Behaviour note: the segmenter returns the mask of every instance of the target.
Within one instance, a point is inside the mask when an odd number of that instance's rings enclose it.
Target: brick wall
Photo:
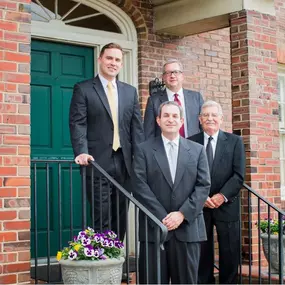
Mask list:
[[[280,172],[279,149],[278,114],[277,81],[277,64],[276,53],[277,49],[276,40],[276,20],[274,16],[267,15],[252,11],[241,11],[231,15],[232,82],[233,104],[233,129],[242,135],[245,143],[246,153],[246,182],[259,193],[265,197],[271,202],[280,207],[281,203],[280,198]],[[243,209],[242,226],[244,233],[250,225],[253,231],[253,236],[252,240],[253,244],[253,260],[257,259],[257,231],[254,224],[257,220],[257,200],[252,197],[252,222],[249,226],[247,214],[248,209],[247,204],[247,194],[242,200]],[[248,244],[248,240],[244,240],[244,244]],[[243,249],[247,252],[247,248]]]
[[[30,9],[29,0],[20,0],[14,1],[4,0],[0,0],[0,284],[7,284],[20,283],[29,281],[30,259],[30,246],[29,242],[30,238],[30,166],[29,168],[30,160],[30,107],[29,103],[30,61]]]
[[[175,58],[181,60],[183,64],[185,72],[185,82],[184,86],[201,92],[204,99],[213,99],[221,103],[224,111],[224,129],[231,132],[232,126],[231,91],[230,48],[229,29],[225,29],[183,38],[165,37],[155,34],[153,27],[153,12],[151,4],[147,0],[137,1],[126,1],[113,0],[112,2],[124,10],[132,19],[136,27],[138,35],[138,55],[139,77],[139,93],[141,97],[142,109],[144,110],[148,95],[148,82],[156,77],[161,77],[162,65],[166,60]]]

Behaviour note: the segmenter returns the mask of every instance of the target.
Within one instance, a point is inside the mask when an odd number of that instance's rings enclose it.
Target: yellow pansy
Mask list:
[[[62,257],[62,253],[63,252],[59,251],[57,253],[56,259],[59,261]]]
[[[74,247],[74,248],[77,252],[80,248],[82,246],[80,244],[76,244]]]

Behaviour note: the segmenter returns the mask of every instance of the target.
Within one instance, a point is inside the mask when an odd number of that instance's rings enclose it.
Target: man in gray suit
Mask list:
[[[199,122],[199,116],[202,104],[203,104],[203,99],[200,93],[182,88],[184,79],[183,66],[178,60],[172,60],[165,63],[163,67],[163,73],[162,78],[166,86],[166,89],[153,94],[148,98],[144,120],[144,128],[146,139],[160,135],[161,131],[156,121],[156,118],[158,114],[158,110],[161,103],[167,101],[176,101],[182,107],[184,115],[184,123],[181,127],[180,131],[180,135],[186,138],[200,132],[201,130]]]
[[[210,178],[206,154],[203,146],[187,140],[179,136],[179,130],[183,123],[183,110],[176,102],[166,101],[159,108],[157,122],[162,131],[162,135],[150,139],[140,145],[134,159],[133,188],[135,197],[167,227],[169,231],[164,251],[161,251],[161,283],[166,284],[171,280],[171,284],[196,284],[197,280],[200,251],[200,242],[206,240],[206,233],[202,210],[209,193],[210,185]],[[155,228],[149,223],[146,229],[143,217],[140,216],[139,238],[141,242],[140,247],[140,283],[156,283],[156,268],[154,264],[155,258],[154,254]],[[149,280],[146,280],[146,248],[148,248],[148,265]],[[148,235],[147,246],[145,236],[147,229]]]
[[[127,188],[129,180],[133,155],[138,144],[144,141],[144,137],[141,117],[137,93],[134,87],[122,82],[118,81],[116,77],[121,69],[123,56],[122,48],[118,44],[111,43],[104,46],[101,51],[98,59],[99,67],[99,73],[96,77],[86,81],[81,82],[75,85],[70,107],[70,115],[69,120],[71,139],[75,157],[75,163],[82,165],[88,165],[89,160],[94,160],[122,185]],[[125,233],[126,223],[126,212],[125,201],[121,196],[119,200],[119,209],[117,209],[116,192],[112,185],[103,176],[100,183],[100,174],[95,171],[94,188],[94,202],[95,230],[106,229],[111,229],[115,231],[123,237]],[[92,193],[91,172],[88,168],[87,175],[87,194],[89,202],[92,204]],[[109,215],[109,207],[108,203],[110,194],[111,206],[111,217]],[[119,211],[120,227],[117,226],[117,211]],[[101,200],[102,198],[102,217],[100,210]],[[102,185],[102,196],[99,189]],[[108,224],[111,218],[111,226]],[[102,225],[99,219],[102,218]]]

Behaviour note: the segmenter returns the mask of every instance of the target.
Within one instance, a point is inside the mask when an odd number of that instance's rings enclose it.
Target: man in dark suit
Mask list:
[[[204,215],[207,232],[207,240],[201,244],[201,256],[199,268],[199,275],[198,279],[200,284],[208,284],[215,283],[214,272],[214,257],[213,226],[215,225],[217,233],[219,246],[219,283],[226,284],[230,284],[237,283],[237,278],[240,250],[239,246],[240,242],[239,237],[239,193],[244,180],[245,168],[245,154],[243,142],[239,136],[219,130],[223,120],[222,107],[214,101],[208,101],[203,104],[200,116],[200,121],[204,131],[189,138],[191,140],[205,146],[211,175],[211,185],[210,194],[205,204],[204,211]]]
[[[136,89],[132,86],[115,79],[122,67],[123,52],[121,47],[113,42],[104,46],[101,51],[98,59],[99,67],[99,73],[96,77],[86,81],[81,82],[75,85],[70,107],[70,115],[69,120],[71,140],[75,156],[75,163],[82,165],[88,165],[89,160],[94,160],[122,185],[128,189],[129,177],[131,170],[132,159],[136,148],[144,139],[142,122]],[[106,178],[102,177],[100,183],[100,174],[95,171],[94,186],[94,200],[95,230],[100,230],[100,199],[102,198],[102,230],[111,228],[123,237],[125,233],[126,210],[125,201],[121,196],[119,200],[119,213],[120,225],[117,229],[116,191]],[[92,204],[92,198],[91,191],[92,187],[91,178],[91,172],[88,168],[87,175],[87,194],[90,204]],[[109,195],[111,195],[111,217],[109,215],[109,204],[108,206]],[[101,197],[99,189],[101,183],[102,189],[102,197]],[[108,224],[111,218],[111,226]]]
[[[168,101],[161,104],[157,118],[157,122],[162,131],[161,135],[140,144],[134,159],[133,188],[135,197],[166,226],[169,231],[164,251],[161,251],[161,282],[163,283],[181,284],[197,283],[198,267],[200,252],[200,242],[206,239],[205,227],[202,212],[203,206],[208,196],[210,187],[210,178],[206,155],[204,148],[198,144],[189,141],[179,136],[179,130],[183,122],[183,110],[176,102]],[[149,283],[156,283],[155,252],[154,244],[155,240],[155,230],[152,224],[148,224],[148,257]],[[146,276],[146,243],[145,234],[146,230],[143,217],[140,216],[139,236],[140,240],[140,283],[147,283]]]
[[[200,93],[182,88],[184,79],[183,66],[178,60],[172,60],[165,63],[163,67],[163,73],[162,78],[166,86],[166,89],[153,94],[148,98],[144,120],[144,130],[146,139],[153,137],[160,136],[161,131],[156,121],[160,104],[166,101],[176,101],[182,107],[184,115],[184,123],[181,127],[180,131],[180,135],[185,138],[201,131],[199,121],[199,116],[203,99]]]

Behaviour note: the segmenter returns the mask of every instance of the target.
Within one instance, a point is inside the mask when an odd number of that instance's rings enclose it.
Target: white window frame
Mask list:
[[[285,200],[285,65],[279,65],[278,68],[278,79],[279,105],[279,109],[280,113],[279,115],[281,119],[279,122],[280,145],[280,184],[281,196],[282,200]]]

